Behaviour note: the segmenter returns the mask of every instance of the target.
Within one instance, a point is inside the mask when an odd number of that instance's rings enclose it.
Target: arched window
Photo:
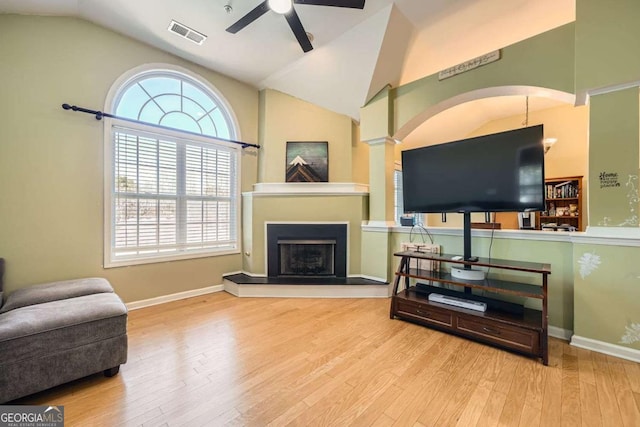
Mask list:
[[[227,143],[222,139],[237,139],[236,130],[230,108],[211,88],[184,73],[167,70],[155,70],[137,74],[117,89],[112,108],[118,119],[109,119],[109,144],[107,152],[108,184],[105,193],[105,232],[105,266],[117,266],[238,252],[239,178],[239,158],[237,145]]]

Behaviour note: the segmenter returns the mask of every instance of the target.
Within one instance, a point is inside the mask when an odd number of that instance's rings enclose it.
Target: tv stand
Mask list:
[[[423,270],[410,268],[411,259],[431,260],[463,269],[471,263],[450,255],[404,251],[393,254],[401,258],[395,277],[391,301],[390,317],[403,319],[531,356],[541,358],[544,365],[548,365],[548,335],[547,292],[548,275],[551,273],[549,264],[480,258],[472,265],[489,267],[493,270],[505,270],[525,272],[541,275],[542,285],[535,285],[489,278],[482,280],[467,280],[454,277],[448,272]],[[542,303],[542,310],[535,310],[516,304],[472,294],[471,289],[481,289],[494,293],[540,299]],[[431,301],[428,297],[430,293],[438,293],[487,303],[487,311],[481,312]],[[443,285],[454,285],[459,291]]]

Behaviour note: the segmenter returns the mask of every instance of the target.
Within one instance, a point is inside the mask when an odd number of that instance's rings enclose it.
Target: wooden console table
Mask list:
[[[390,310],[390,316],[406,320],[528,355],[541,358],[544,365],[548,365],[548,334],[547,289],[548,276],[551,272],[549,264],[481,258],[476,262],[454,260],[452,255],[406,251],[393,254],[401,258],[395,277]],[[453,277],[447,272],[410,268],[412,259],[433,261],[458,267],[468,265],[479,267],[489,267],[493,270],[507,270],[541,274],[541,286],[489,278],[482,280],[466,280]],[[472,289],[480,289],[500,294],[540,299],[542,303],[542,310],[536,310],[498,300],[470,294]],[[430,293],[438,293],[463,298],[480,300],[487,303],[487,310],[483,312],[431,301],[427,298]],[[460,292],[444,285],[455,285]],[[402,281],[404,290],[399,289]]]

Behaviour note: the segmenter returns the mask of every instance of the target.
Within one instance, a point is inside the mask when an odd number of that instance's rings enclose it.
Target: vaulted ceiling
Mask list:
[[[224,30],[259,4],[263,0],[109,0],[3,0],[0,4],[1,13],[77,16],[260,88],[272,88],[358,120],[360,107],[387,84],[395,86],[407,83],[469,59],[575,20],[575,0],[366,0],[364,10],[299,4],[295,8],[306,31],[313,35],[313,51],[303,52],[282,15],[270,11],[234,35]],[[172,19],[207,36],[206,41],[200,46],[167,31]],[[513,114],[512,106],[521,103],[505,102],[502,108],[498,99],[491,109],[482,105],[482,117],[489,119]]]

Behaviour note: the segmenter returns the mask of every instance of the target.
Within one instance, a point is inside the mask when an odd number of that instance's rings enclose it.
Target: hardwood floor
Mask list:
[[[389,299],[239,299],[223,292],[129,312],[129,360],[113,379],[95,375],[15,402],[22,404],[64,404],[67,426],[216,426],[220,425],[241,426],[456,426],[640,426],[640,364],[572,347],[560,340],[550,339],[550,367],[528,358],[398,320],[389,320]]]

